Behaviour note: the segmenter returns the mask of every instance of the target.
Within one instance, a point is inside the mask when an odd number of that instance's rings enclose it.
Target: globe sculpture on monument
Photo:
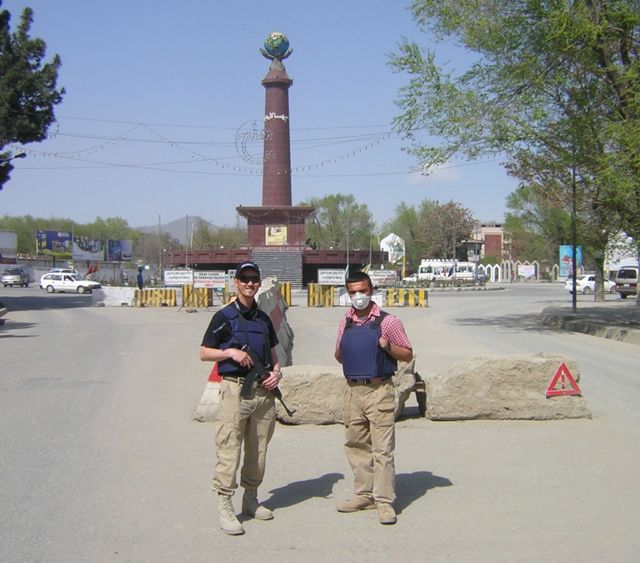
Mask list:
[[[278,32],[271,32],[264,42],[264,49],[260,49],[265,58],[282,60],[288,57],[292,53],[292,49],[290,49],[289,42],[285,34]]]

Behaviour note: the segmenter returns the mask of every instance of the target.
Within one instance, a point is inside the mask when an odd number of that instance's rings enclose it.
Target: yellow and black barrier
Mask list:
[[[177,302],[175,289],[162,289],[157,288],[151,289],[135,290],[134,301],[134,306],[141,306],[156,307],[165,306],[176,307]]]
[[[280,290],[281,295],[286,304],[290,307],[292,303],[291,298],[291,282],[279,282]]]
[[[200,307],[208,307],[211,303],[211,296],[209,288],[197,287],[197,288],[192,285],[182,285],[183,299],[183,306]]]
[[[426,289],[422,288],[388,288],[386,291],[386,306],[400,306],[423,307],[428,307],[428,294]]]
[[[334,307],[334,287],[332,286],[322,285],[313,283],[309,283],[307,287],[307,306],[312,307]]]

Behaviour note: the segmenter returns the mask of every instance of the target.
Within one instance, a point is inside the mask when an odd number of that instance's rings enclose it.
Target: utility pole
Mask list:
[[[159,263],[158,272],[159,276],[162,278],[163,265],[162,254],[162,240],[161,221],[161,217],[159,213],[158,218],[158,265]]]
[[[577,309],[577,197],[576,178],[575,155],[575,145],[573,149],[572,182],[572,206],[571,221],[572,243],[572,313],[576,315]]]

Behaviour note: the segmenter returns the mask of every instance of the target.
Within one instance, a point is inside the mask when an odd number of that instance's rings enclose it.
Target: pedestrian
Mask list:
[[[137,281],[138,289],[142,290],[144,286],[144,280],[143,273],[142,273],[144,268],[141,266],[142,267],[138,267]]]
[[[340,322],[334,356],[342,365],[347,382],[344,398],[345,450],[347,459],[353,471],[355,496],[349,500],[339,503],[337,511],[347,513],[377,508],[380,524],[395,524],[397,519],[393,504],[395,497],[395,467],[394,463],[395,427],[394,388],[391,377],[397,369],[397,361],[409,362],[413,356],[412,348],[402,323],[398,318],[381,310],[372,299],[373,287],[370,277],[364,272],[356,272],[348,276],[345,284],[352,306]]]
[[[217,362],[218,372],[222,378],[215,439],[217,456],[213,486],[218,498],[219,522],[222,530],[229,535],[242,535],[245,531],[235,514],[232,498],[238,486],[236,475],[239,468],[244,441],[244,455],[240,477],[240,486],[244,488],[242,503],[242,514],[261,520],[273,519],[273,512],[258,502],[257,491],[264,478],[267,448],[274,431],[276,419],[274,395],[269,391],[276,388],[282,376],[279,362],[275,349],[278,343],[276,332],[268,315],[257,306],[255,296],[261,285],[260,269],[254,262],[244,262],[237,267],[234,281],[237,292],[236,299],[215,313],[205,333],[200,350],[200,360]],[[268,369],[268,375],[257,388],[251,399],[241,398],[241,391],[245,376],[253,364],[251,356],[242,348],[247,345],[254,351]]]

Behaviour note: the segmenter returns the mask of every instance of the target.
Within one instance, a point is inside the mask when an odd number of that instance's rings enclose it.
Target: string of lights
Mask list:
[[[114,136],[102,134],[69,132],[61,130],[59,125],[50,138],[62,138],[95,139],[103,142],[74,150],[46,151],[20,146],[34,159],[65,159],[78,163],[73,166],[37,167],[41,170],[103,168],[134,168],[176,173],[254,176],[262,174],[262,155],[255,157],[255,164],[238,154],[209,157],[191,147],[212,146],[220,148],[231,148],[238,144],[228,141],[176,140],[160,132],[157,128],[162,127],[228,131],[238,131],[232,128],[209,125],[197,125],[133,122],[129,121],[69,116],[61,116],[61,119],[91,122],[132,125],[123,132]],[[293,131],[296,135],[304,131],[325,131],[334,133],[326,136],[319,135],[292,137],[291,144],[292,153],[328,148],[357,143],[357,147],[330,157],[304,163],[291,168],[291,175],[311,177],[363,177],[425,173],[420,167],[399,171],[386,171],[355,173],[323,174],[308,174],[312,172],[334,166],[343,161],[356,158],[380,144],[399,135],[383,125],[350,125],[344,126],[301,128]],[[123,143],[152,143],[164,145],[186,156],[185,160],[138,163],[118,162],[80,158],[89,155],[93,155]],[[215,167],[216,171],[184,169],[183,164],[202,163]],[[445,165],[438,168],[443,169],[496,161],[501,159],[485,159],[478,161]],[[258,139],[254,143],[257,152],[262,150],[262,143]],[[353,131],[349,134],[335,135],[337,130]],[[139,134],[144,132],[150,134],[151,138]],[[179,170],[170,166],[182,166]],[[238,163],[239,158],[243,160],[242,164]]]

